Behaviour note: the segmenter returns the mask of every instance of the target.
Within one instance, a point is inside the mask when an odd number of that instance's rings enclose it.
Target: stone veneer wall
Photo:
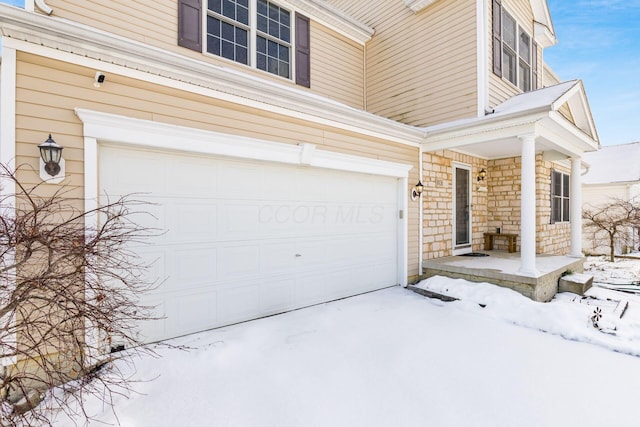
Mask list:
[[[521,191],[520,184],[521,164],[520,157],[493,160],[487,161],[488,213],[487,218],[488,230],[494,231],[497,227],[501,227],[503,233],[511,233],[520,234],[520,203]],[[551,224],[551,170],[555,169],[570,174],[570,167],[557,163],[543,160],[542,154],[537,154],[536,159],[537,237],[536,253],[563,255],[570,253],[570,223]],[[495,241],[494,249],[507,250],[506,242],[501,239]],[[520,237],[517,250],[520,250]]]
[[[453,218],[453,170],[452,163],[456,162],[471,166],[472,190],[472,250],[481,250],[483,246],[483,234],[487,229],[487,183],[477,183],[476,178],[482,168],[488,169],[486,160],[446,150],[423,154],[423,177],[422,181],[424,186],[423,199],[423,247],[424,259],[433,259],[453,255],[453,228],[452,224]]]

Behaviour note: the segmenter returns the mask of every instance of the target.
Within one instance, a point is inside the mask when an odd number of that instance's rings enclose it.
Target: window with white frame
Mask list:
[[[551,172],[551,223],[562,222],[570,222],[570,179],[569,175],[555,170]]]
[[[247,65],[253,65],[257,68],[285,78],[291,78],[291,61],[292,55],[291,36],[292,32],[291,17],[291,12],[268,0],[208,0],[207,9],[207,22],[206,26],[207,42],[206,48],[207,52]]]
[[[493,0],[493,67],[494,73],[506,79],[525,92],[537,89],[537,46],[530,36],[502,6],[500,0]]]

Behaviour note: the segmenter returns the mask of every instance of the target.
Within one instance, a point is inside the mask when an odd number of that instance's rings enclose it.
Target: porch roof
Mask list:
[[[490,159],[519,156],[522,150],[517,137],[533,134],[536,138],[537,151],[555,151],[566,157],[580,157],[585,152],[598,150],[599,143],[597,134],[582,82],[577,79],[514,96],[480,117],[469,118],[423,128],[427,135],[422,145],[425,151],[432,151],[444,149],[455,149],[478,157]]]

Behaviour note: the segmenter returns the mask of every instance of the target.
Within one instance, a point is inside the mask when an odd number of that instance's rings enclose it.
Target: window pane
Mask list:
[[[278,45],[276,42],[269,40],[268,43],[268,55],[271,57],[277,58],[278,52]]]
[[[229,0],[223,0],[223,4],[222,13],[225,16],[234,20],[235,20],[235,4],[233,1]]]
[[[290,77],[289,70],[289,63],[287,62],[280,61],[279,66],[279,75],[283,77],[288,78]]]
[[[248,8],[243,7],[239,6],[237,10],[237,20],[242,23],[246,25],[250,24],[249,23],[249,13]]]
[[[228,59],[235,60],[235,56],[234,45],[230,42],[223,40],[222,43],[222,51],[221,56],[226,58]]]
[[[267,1],[263,0],[258,0],[257,5],[257,13],[266,17],[267,15],[268,6]]]
[[[554,185],[552,190],[554,196],[558,196],[558,197],[562,195],[562,174],[558,172],[553,172],[553,179]]]
[[[216,55],[220,55],[220,39],[212,36],[208,36],[207,39],[207,50],[208,52]]]
[[[228,23],[224,22],[222,22],[222,38],[225,40],[230,41],[234,41],[235,39],[234,32],[235,34],[235,27],[232,25]]]
[[[208,15],[207,20],[207,33],[218,37],[220,36],[220,24],[221,24],[219,20]]]
[[[267,71],[274,74],[278,74],[278,63],[277,59],[270,57],[268,59],[268,66]]]
[[[562,221],[562,215],[561,210],[562,208],[561,199],[557,197],[553,197],[552,200],[552,221],[554,222],[558,222]]]
[[[269,3],[269,18],[277,22],[279,19],[279,7]]]
[[[241,47],[237,47],[236,50],[236,60],[237,62],[247,64],[248,62],[248,49]]]
[[[267,42],[265,38],[263,37],[257,37],[257,52],[261,53],[266,55],[267,51],[266,45],[267,47]]]
[[[279,45],[279,52],[278,57],[280,60],[287,61],[288,63],[289,53],[289,49],[288,47],[283,45]]]
[[[235,38],[236,44],[240,46],[241,47],[248,47],[247,38],[248,40],[247,31],[245,30],[240,28],[236,28],[235,31]]]
[[[566,197],[570,197],[570,176],[567,174],[563,174],[563,195]]]
[[[502,34],[503,42],[513,49],[514,51],[517,49],[516,44],[516,23],[514,19],[507,13],[503,9],[502,24]]]
[[[519,46],[519,52],[520,58],[526,62],[527,64],[531,64],[531,47],[530,45],[531,41],[529,37],[522,29],[520,33]]]
[[[517,84],[516,75],[516,56],[514,52],[509,50],[505,45],[503,52],[503,62],[502,66],[503,72],[503,77],[507,78],[511,82],[515,85]]]
[[[266,33],[268,28],[267,23],[267,18],[263,16],[258,15],[257,18],[257,30],[261,32]]]
[[[569,212],[570,214],[570,201],[568,198],[564,198],[563,201],[563,216],[562,221],[570,221]]]
[[[267,69],[266,63],[267,65],[267,59],[266,55],[260,54],[258,54],[257,57],[257,68],[263,70],[267,71]]]
[[[519,82],[518,87],[525,92],[532,90],[531,89],[531,72],[530,67],[521,61],[519,68]]]
[[[222,0],[209,0],[208,3],[208,9],[221,14],[222,12]]]

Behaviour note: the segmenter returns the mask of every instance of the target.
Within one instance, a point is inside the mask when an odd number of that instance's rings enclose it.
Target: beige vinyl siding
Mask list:
[[[490,1],[489,4],[488,18],[490,22],[488,26],[489,33],[488,38],[489,68],[489,108],[492,108],[513,96],[522,92],[519,88],[507,80],[493,73],[493,53],[492,36],[493,22],[491,10],[492,6]],[[529,0],[502,0],[502,6],[504,10],[514,17],[518,25],[526,31],[531,37],[533,42],[534,19],[533,14]],[[538,46],[538,87],[542,87],[542,49]]]
[[[328,2],[375,29],[374,37],[367,45],[367,68],[366,72],[367,90],[366,106],[368,111],[411,125],[424,126],[475,116],[477,109],[476,6],[474,0],[440,0],[416,15],[400,0],[357,0],[353,1],[332,0]]]
[[[576,125],[575,120],[571,111],[568,103],[566,103],[560,107],[558,111],[561,114],[569,121],[573,124]]]
[[[291,144],[306,142],[317,144],[319,150],[326,150],[413,165],[406,194],[418,180],[418,149],[377,138],[366,137],[356,133],[291,118],[153,84],[138,81],[111,73],[100,89],[93,86],[94,69],[87,68],[18,52],[16,106],[16,162],[37,171],[39,159],[37,145],[43,142],[49,133],[63,146],[67,172],[70,176],[69,183],[75,187],[71,195],[82,201],[83,195],[83,126],[74,113],[74,108],[82,108],[132,117]],[[408,214],[409,238],[409,276],[418,275],[418,225],[419,203],[410,201]],[[25,183],[36,184],[41,182],[37,174],[25,169],[19,176]],[[60,187],[44,185],[42,191],[53,191]],[[78,208],[82,208],[80,200]]]
[[[310,34],[311,42],[311,87],[314,92],[344,103],[358,109],[364,109],[364,47],[338,34],[311,20]]]
[[[559,77],[546,62],[542,65],[544,66],[543,77],[543,86],[546,87],[561,83],[562,80]]]
[[[104,2],[81,0],[52,0],[47,2],[54,11],[52,16],[67,19],[185,56],[222,66],[235,68],[259,77],[286,84],[295,85],[295,81],[275,76],[272,74],[210,54],[197,52],[177,46],[177,0],[160,0],[152,2],[140,0],[115,0]],[[349,40],[332,30],[312,21],[311,34],[311,91],[357,108],[363,108],[363,46]],[[315,58],[316,53],[320,58]]]

